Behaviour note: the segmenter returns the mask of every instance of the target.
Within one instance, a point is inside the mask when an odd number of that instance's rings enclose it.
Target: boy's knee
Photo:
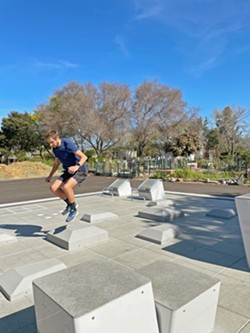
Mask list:
[[[69,186],[66,184],[65,183],[62,187],[63,190],[66,191],[68,190]]]
[[[54,185],[53,187],[53,183],[50,187],[50,191],[54,193],[55,193],[57,189]]]
[[[66,193],[67,191],[72,189],[74,187],[70,184],[67,183],[63,185],[62,188]]]

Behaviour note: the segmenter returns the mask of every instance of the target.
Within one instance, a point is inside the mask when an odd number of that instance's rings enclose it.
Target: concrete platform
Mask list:
[[[225,219],[230,219],[236,216],[236,211],[233,209],[213,209],[206,214],[209,217],[215,217]]]
[[[38,279],[33,282],[35,307],[39,333],[80,333],[84,332],[99,333],[115,333],[119,332],[124,333],[128,332],[133,333],[141,332],[146,333],[159,333],[153,296],[152,285],[149,279],[141,275],[122,265],[106,259],[98,259],[79,264],[60,272]]]
[[[152,221],[166,222],[170,222],[179,217],[182,217],[184,214],[185,213],[181,210],[176,208],[156,207],[151,208],[151,207],[139,211],[138,214],[139,217],[154,220]]]
[[[67,250],[71,250],[76,249],[83,246],[96,244],[97,243],[108,240],[108,232],[102,229],[95,226],[90,225],[84,221],[83,223],[77,222],[72,222],[66,226],[57,228],[47,233],[47,240]]]
[[[150,201],[147,205],[147,207],[161,206],[162,207],[171,207],[175,206],[175,204],[173,200],[166,199],[162,199],[160,200]]]
[[[68,226],[60,212],[64,207],[64,203],[58,200],[22,204],[2,207],[0,211],[1,218],[0,225],[0,232],[16,237],[18,242],[0,244],[0,274],[19,266],[55,257],[69,267],[99,258],[105,258],[113,262],[120,263],[133,271],[144,267],[161,259],[181,265],[217,278],[221,281],[221,287],[217,312],[213,333],[248,333],[250,329],[250,273],[246,259],[239,221],[237,215],[229,219],[222,219],[218,217],[209,217],[205,215],[213,209],[236,209],[235,200],[224,195],[214,197],[204,195],[200,196],[192,194],[190,189],[190,194],[166,192],[167,198],[175,202],[175,208],[186,213],[182,218],[175,219],[172,223],[181,229],[181,234],[177,237],[169,240],[163,245],[153,243],[137,238],[136,235],[146,229],[159,225],[160,222],[138,217],[138,211],[151,208],[146,206],[148,202],[137,200],[131,201],[126,198],[117,196],[85,195],[77,197],[79,213],[76,222],[85,223],[79,220],[86,212],[99,211],[109,211],[118,215],[119,219],[108,219],[101,222],[101,228],[108,232],[109,240],[95,244],[87,245],[68,251],[46,240],[49,231]],[[26,295],[11,302],[0,292],[0,332],[9,333],[37,333],[33,295]]]
[[[118,218],[118,215],[111,212],[107,212],[103,211],[105,212],[100,212],[86,213],[82,216],[81,221],[90,222],[94,222],[92,223],[99,222],[105,220],[114,218]]]
[[[236,205],[239,218],[239,222],[241,231],[242,238],[243,240],[246,257],[248,264],[249,270],[250,268],[250,220],[249,216],[250,208],[250,194],[238,196],[236,199]]]
[[[112,184],[107,187],[103,189],[102,193],[103,195],[120,196],[126,196],[131,195],[132,188],[131,187],[130,180],[128,179],[116,179]]]
[[[172,224],[166,223],[160,225],[144,229],[144,230],[137,234],[137,237],[144,240],[156,243],[162,245],[164,245],[168,240],[176,238],[180,233],[180,229],[179,227]]]
[[[139,273],[146,276],[152,281],[154,293],[159,325],[161,333],[209,333],[213,331],[217,309],[218,300],[221,283],[219,279],[203,273],[191,269],[172,262],[167,262],[163,260],[159,260],[138,270]]]
[[[32,290],[32,281],[37,278],[53,273],[66,268],[66,266],[56,258],[47,259],[42,261],[36,262],[29,264],[18,266],[0,275],[0,290],[5,296],[8,300],[12,301],[17,298],[19,298],[31,292]]]

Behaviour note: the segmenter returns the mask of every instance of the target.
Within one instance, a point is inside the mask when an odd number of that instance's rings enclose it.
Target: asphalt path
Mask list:
[[[50,183],[45,182],[45,178],[33,178],[31,179],[24,179],[0,181],[0,204],[42,199],[51,198],[55,196],[49,190]],[[250,187],[242,185],[221,185],[209,183],[198,183],[176,182],[163,182],[165,191],[199,194],[203,194],[234,197],[248,193],[250,193]],[[102,191],[106,187],[113,183],[115,181],[116,177],[106,177],[89,175],[85,181],[80,186],[76,186],[75,191],[76,194],[82,194]],[[143,180],[131,179],[130,181],[132,187],[138,187]]]

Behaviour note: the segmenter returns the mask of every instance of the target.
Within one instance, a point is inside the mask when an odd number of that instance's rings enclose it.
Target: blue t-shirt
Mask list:
[[[80,149],[69,139],[67,138],[62,138],[60,147],[53,148],[53,152],[56,158],[57,157],[59,159],[63,166],[64,170],[66,170],[69,168],[68,167],[76,165],[80,160],[80,157],[74,154]],[[80,168],[85,167],[85,164],[83,164]]]

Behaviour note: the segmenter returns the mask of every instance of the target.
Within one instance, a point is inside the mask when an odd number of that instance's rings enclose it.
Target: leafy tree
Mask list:
[[[0,132],[0,146],[1,150],[5,148],[7,145],[7,141],[6,143],[7,140],[5,136],[1,130]]]
[[[250,168],[250,136],[246,136],[241,139],[241,144],[238,151],[238,154],[237,154],[240,161],[243,162],[243,163],[245,167],[246,173],[248,173],[248,169]]]
[[[185,132],[181,134],[176,138],[172,139],[173,140],[169,139],[165,142],[164,148],[165,152],[172,152],[174,156],[187,156],[198,151],[201,147],[199,135],[197,132],[189,131],[191,130],[186,130]]]
[[[5,145],[5,149],[6,148],[14,153],[22,151],[29,152],[31,153],[39,149],[41,152],[42,148],[43,142],[41,135],[38,131],[37,125],[35,120],[33,116],[27,113],[20,113],[13,111],[7,117],[2,119],[1,134],[0,143]]]
[[[213,128],[209,127],[209,123],[207,117],[205,117],[204,121],[202,124],[202,142],[203,148],[205,152],[205,158],[208,159],[209,159],[210,151],[212,150],[217,151],[219,144],[219,132],[218,128]]]
[[[249,117],[249,111],[245,109],[238,107],[238,108],[226,106],[222,111],[216,109],[214,112],[214,117],[215,121],[219,134],[220,147],[220,151],[225,153],[234,157],[236,153],[239,146],[241,137],[249,128],[249,123],[246,122],[247,117]]]

